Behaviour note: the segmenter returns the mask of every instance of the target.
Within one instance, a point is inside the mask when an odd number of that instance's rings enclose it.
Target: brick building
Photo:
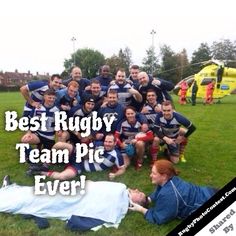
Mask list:
[[[27,73],[21,73],[17,71],[19,70],[15,70],[15,72],[0,72],[0,86],[3,87],[19,87],[33,80],[40,80],[47,79],[50,77],[49,74],[43,75],[38,74],[40,73],[36,73],[36,75],[31,74],[29,70]]]

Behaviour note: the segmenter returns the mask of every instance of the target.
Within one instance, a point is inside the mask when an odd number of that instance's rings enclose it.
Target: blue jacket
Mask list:
[[[112,81],[112,77],[104,77],[101,75],[95,78],[95,79],[99,81],[101,83],[101,87],[102,86],[106,87],[106,90],[109,86],[111,81]]]
[[[149,89],[153,89],[156,92],[157,96],[157,102],[161,104],[163,101],[168,100],[172,101],[171,95],[168,92],[174,89],[174,84],[171,82],[166,80],[160,79],[158,78],[159,82],[160,80],[160,85],[158,86],[153,84],[153,80],[155,79],[149,78],[149,81],[147,85],[146,86],[140,85],[139,86],[138,90],[141,94],[143,98],[142,106],[146,101],[146,96],[147,92]]]
[[[154,203],[154,207],[150,208],[145,215],[145,219],[152,223],[158,224],[162,224],[167,222],[176,218],[184,219],[190,215],[190,214],[196,210],[204,203],[216,193],[215,189],[208,187],[202,187],[191,184],[182,180],[179,177],[175,176],[174,177],[167,182],[167,183],[162,186],[158,186],[155,191],[149,196]]]
[[[79,103],[81,99],[78,93],[77,94],[75,97],[76,98],[71,98],[68,94],[68,89],[66,88],[58,90],[56,92],[56,99],[55,103],[57,107],[61,108],[61,105],[70,105],[72,108],[73,104],[73,101],[76,99],[78,102]]]

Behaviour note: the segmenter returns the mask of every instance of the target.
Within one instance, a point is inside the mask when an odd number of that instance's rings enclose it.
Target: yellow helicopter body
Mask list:
[[[219,99],[231,94],[236,93],[236,68],[224,67],[223,63],[221,62],[216,61],[211,61],[211,63],[213,62],[213,64],[205,66],[201,71],[194,75],[188,77],[182,80],[175,86],[174,91],[178,96],[180,89],[180,85],[183,80],[187,82],[189,87],[187,91],[187,97],[191,97],[192,91],[193,82],[196,81],[198,88],[197,97],[200,98],[204,98],[206,93],[206,88],[209,83],[213,80],[215,80],[216,81],[213,96],[213,98]],[[223,71],[221,78],[221,82],[217,77],[217,72],[219,68],[219,66],[222,66],[223,70]]]

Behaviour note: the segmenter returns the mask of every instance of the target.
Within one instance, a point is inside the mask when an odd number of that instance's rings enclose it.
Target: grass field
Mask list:
[[[236,95],[225,97],[220,104],[216,104],[209,106],[203,106],[199,99],[198,104],[194,107],[190,105],[181,106],[176,103],[176,110],[183,114],[193,122],[197,128],[195,132],[190,138],[185,154],[188,163],[181,163],[176,166],[181,172],[180,176],[184,179],[200,185],[210,185],[218,188],[222,187],[232,179],[236,174],[236,150],[235,146],[236,124]],[[65,222],[57,220],[50,220],[50,228],[43,230],[39,230],[31,220],[25,220],[20,217],[1,213],[0,216],[0,236],[22,235],[27,236],[41,235],[45,236],[76,235],[99,235],[103,236],[110,235],[118,236],[125,235],[135,235],[140,236],[145,235],[154,236],[160,236],[165,235],[173,229],[180,221],[176,220],[162,226],[152,225],[146,222],[140,213],[129,212],[126,217],[121,223],[118,229],[109,228],[109,229],[104,228],[96,232],[76,233],[65,230]],[[4,131],[5,123],[4,112],[8,110],[15,110],[21,115],[24,102],[20,94],[12,92],[10,93],[0,93],[0,174],[0,178],[9,173],[12,180],[22,185],[32,185],[34,182],[33,178],[26,176],[25,172],[27,168],[27,164],[18,164],[19,155],[14,145],[19,142],[22,133],[20,131],[8,132]],[[116,179],[116,181],[123,182],[129,187],[139,188],[147,193],[152,192],[154,188],[151,184],[149,177],[149,161],[145,159],[145,164],[140,172],[136,172],[133,167],[129,167],[125,174]],[[88,180],[107,180],[108,172],[86,174]],[[13,203],[17,196],[12,196]]]

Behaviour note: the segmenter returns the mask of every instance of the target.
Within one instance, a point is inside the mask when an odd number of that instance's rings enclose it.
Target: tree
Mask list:
[[[75,60],[75,65],[80,67],[82,71],[84,77],[91,78],[92,78],[96,77],[100,67],[105,64],[105,59],[104,55],[99,52],[99,51],[87,48],[83,48],[85,49],[81,49],[77,50],[74,54],[72,54],[70,59],[66,59],[64,63],[65,70],[69,71],[73,66],[74,64],[74,58]]]
[[[170,46],[165,45],[160,48],[161,56],[162,63],[160,68],[159,77],[163,78],[164,79],[172,81],[173,83],[177,83],[179,79],[177,73],[176,75],[176,70],[178,67],[178,63],[177,56],[174,52],[170,47]]]
[[[105,64],[106,64],[110,66],[110,71],[114,77],[116,73],[119,68],[123,68],[124,66],[123,60],[119,57],[116,55],[114,55],[109,58],[107,58]]]
[[[223,60],[236,60],[236,42],[232,42],[228,39],[224,39],[226,40],[222,40],[219,42],[213,42],[212,46],[211,47],[211,52],[212,56],[214,59]]]
[[[156,55],[155,54],[155,50],[154,46],[152,46],[147,50],[146,51],[147,56],[144,58],[142,64],[143,62],[142,70],[143,70],[149,74],[155,74],[158,69],[159,65],[158,64],[158,60]]]
[[[210,60],[212,56],[211,57],[211,52],[210,48],[207,43],[201,43],[198,49],[197,50],[193,52],[191,62],[191,75],[198,73],[202,68],[202,62]]]
[[[127,46],[124,50],[120,49],[119,52],[118,56],[121,60],[122,64],[122,68],[124,68],[128,76],[130,65],[131,67],[132,59],[131,60],[132,55],[131,51]]]
[[[176,54],[177,64],[176,74],[178,81],[183,80],[181,79],[185,78],[190,75],[190,65],[189,63],[186,49],[183,49],[181,52]]]
[[[65,70],[60,74],[63,79],[65,79],[69,77],[70,73],[66,70]]]
[[[129,69],[132,63],[132,52],[130,48],[128,47],[127,46],[124,50],[125,58],[126,65],[127,65]]]
[[[131,60],[132,55],[131,51],[127,46],[124,50],[120,49],[118,55],[118,56],[114,54],[114,55],[109,58],[106,59],[106,64],[110,66],[111,73],[114,75],[115,75],[118,69],[121,68],[125,69],[126,74],[128,77],[129,72],[129,68],[132,62],[132,58]]]

